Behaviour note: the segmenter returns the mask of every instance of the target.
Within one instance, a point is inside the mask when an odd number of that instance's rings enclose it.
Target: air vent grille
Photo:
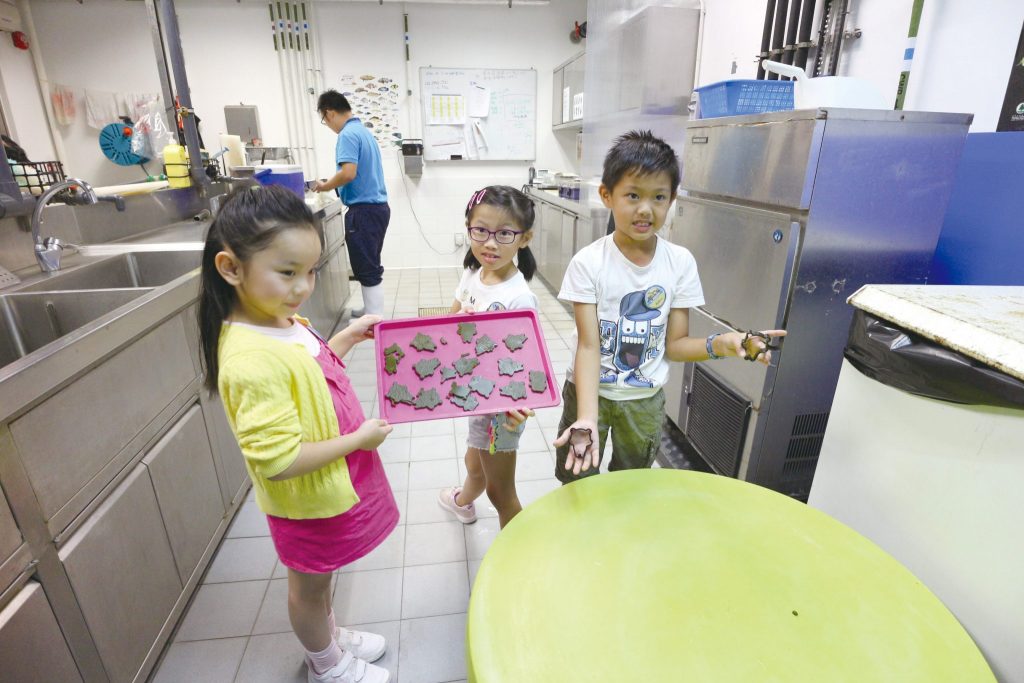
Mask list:
[[[688,400],[689,406],[687,417],[686,435],[694,447],[715,471],[721,474],[734,477],[738,474],[751,408],[751,402],[741,397],[698,365],[694,370],[694,375]]]

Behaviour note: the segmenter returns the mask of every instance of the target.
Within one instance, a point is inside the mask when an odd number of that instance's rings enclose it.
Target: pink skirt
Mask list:
[[[382,543],[397,525],[399,517],[398,509],[381,461],[376,451],[356,451],[345,456],[351,481],[360,500],[355,506],[340,515],[318,519],[288,519],[267,515],[270,533],[280,560],[288,568],[305,573],[329,573],[366,555]],[[317,360],[323,370],[335,406],[342,435],[353,432],[366,420],[340,360],[321,339],[322,348]]]

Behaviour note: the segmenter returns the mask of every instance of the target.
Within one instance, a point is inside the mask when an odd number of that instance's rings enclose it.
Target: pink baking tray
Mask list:
[[[528,309],[391,320],[384,321],[375,325],[375,344],[380,416],[391,423],[398,423],[496,413],[519,408],[539,408],[555,406],[560,403],[560,388],[555,379],[547,349],[535,311]],[[465,386],[475,376],[482,376],[496,383],[489,399],[473,392],[480,405],[468,411],[450,401],[448,392],[453,381]],[[385,395],[395,382],[405,385],[414,397],[422,389],[435,388],[442,402],[432,410],[399,403],[393,406]],[[441,368],[450,366],[466,352],[481,362],[470,374],[442,382]],[[384,350],[396,342],[405,354],[393,375],[385,372]],[[412,367],[418,360],[437,358],[442,364],[431,376],[421,380]],[[500,389],[511,380],[525,382],[527,396],[519,401],[500,394]],[[531,391],[528,372],[542,369],[547,379],[547,390],[541,394]],[[512,376],[499,375],[498,360],[511,358],[523,364],[524,369]],[[410,345],[417,333],[422,333],[432,338],[437,348],[433,351],[419,351]],[[457,331],[458,323],[476,323],[477,333],[470,343],[463,342]],[[493,351],[476,356],[476,341],[486,333],[497,345]],[[504,340],[508,334],[526,334],[524,347],[513,352],[506,347]],[[440,343],[443,336],[448,344]]]

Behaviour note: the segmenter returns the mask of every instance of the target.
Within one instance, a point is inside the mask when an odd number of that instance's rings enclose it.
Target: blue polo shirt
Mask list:
[[[356,176],[351,182],[338,188],[338,194],[345,205],[350,206],[356,204],[386,204],[388,199],[383,177],[381,156],[378,143],[357,117],[352,117],[345,124],[339,134],[336,145],[336,160],[339,168],[344,163],[355,163],[357,167]]]

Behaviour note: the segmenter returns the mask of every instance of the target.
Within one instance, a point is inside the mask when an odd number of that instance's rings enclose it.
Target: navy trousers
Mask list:
[[[382,282],[383,268],[381,264],[381,255],[383,243],[390,219],[390,209],[388,204],[357,204],[349,206],[345,217],[345,227],[346,243],[353,272],[356,278],[362,286],[370,287],[378,285]]]

